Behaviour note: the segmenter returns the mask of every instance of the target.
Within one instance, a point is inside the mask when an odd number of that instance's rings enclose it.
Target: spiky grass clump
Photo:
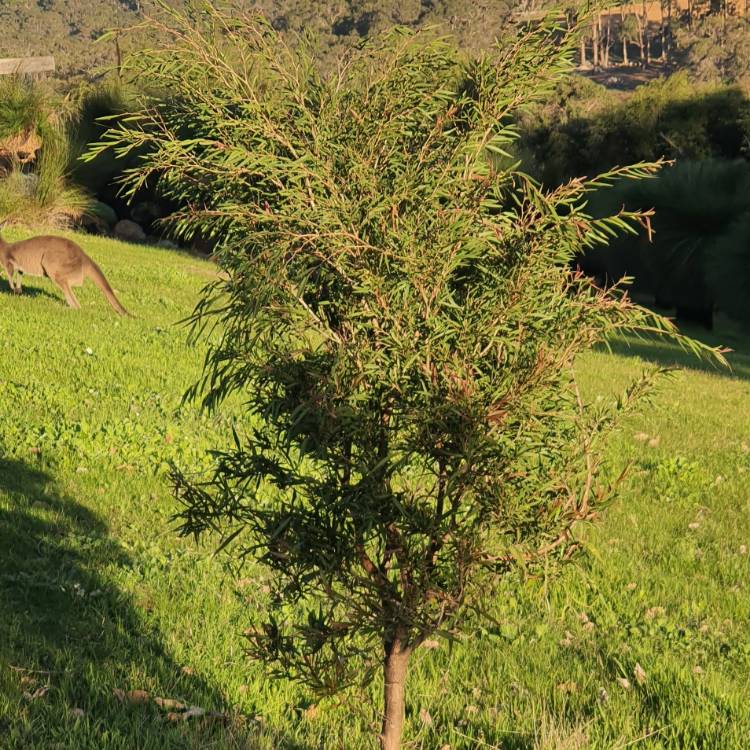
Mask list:
[[[91,200],[83,189],[69,183],[68,177],[70,166],[74,158],[69,132],[63,117],[55,112],[53,100],[38,86],[21,78],[9,78],[0,81],[0,157],[3,161],[0,177],[0,219],[7,223],[50,226],[68,226],[88,210]]]
[[[21,78],[11,76],[0,79],[0,141],[14,137],[21,133],[35,132],[39,130],[44,122],[46,109],[44,93],[40,88]]]

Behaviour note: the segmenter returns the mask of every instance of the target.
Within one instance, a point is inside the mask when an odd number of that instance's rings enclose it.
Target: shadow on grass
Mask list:
[[[34,298],[41,297],[51,299],[57,301],[62,301],[62,297],[54,294],[38,286],[30,286],[25,282],[22,287],[22,292],[19,296],[24,296]],[[13,294],[10,286],[6,280],[1,292],[12,296]],[[22,281],[26,282],[26,278]]]
[[[167,655],[158,632],[145,623],[128,595],[119,590],[105,574],[108,568],[128,566],[128,556],[109,534],[105,521],[80,504],[60,494],[46,471],[19,461],[0,458],[0,745],[4,748],[201,748],[215,745],[227,748],[253,748],[248,742],[250,728],[238,721],[228,726],[186,722],[172,723],[153,702],[141,705],[122,703],[112,690],[147,690],[153,695],[176,699],[211,710],[222,711],[228,709],[218,689],[194,674],[187,674]],[[50,690],[30,700],[35,691],[46,687]],[[282,741],[278,746],[294,747]]]
[[[622,356],[635,356],[657,365],[676,366],[680,368],[711,373],[722,377],[750,379],[750,336],[733,327],[729,327],[709,333],[702,329],[681,326],[681,332],[688,336],[711,346],[727,347],[732,350],[726,356],[732,369],[726,369],[705,361],[684,350],[677,344],[663,337],[640,338],[633,336],[619,337],[610,341],[609,348],[613,353]]]

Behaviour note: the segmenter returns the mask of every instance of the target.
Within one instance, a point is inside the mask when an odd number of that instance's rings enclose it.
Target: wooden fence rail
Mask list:
[[[45,57],[11,58],[0,58],[0,75],[19,75],[48,73],[55,71],[55,59],[50,55]]]

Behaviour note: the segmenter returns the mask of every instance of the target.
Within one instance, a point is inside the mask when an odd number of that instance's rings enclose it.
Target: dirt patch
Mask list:
[[[669,74],[671,70],[665,65],[653,64],[647,67],[634,66],[630,67],[620,66],[605,68],[578,70],[579,74],[604,86],[611,89],[625,91],[631,91],[639,86]]]

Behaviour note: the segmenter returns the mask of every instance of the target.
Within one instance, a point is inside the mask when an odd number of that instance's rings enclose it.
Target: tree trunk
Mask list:
[[[636,18],[638,22],[638,30],[639,36],[638,40],[639,50],[639,58],[641,67],[645,67],[646,63],[644,37],[644,27],[640,17],[636,14]]]
[[[593,25],[592,50],[593,60],[593,64],[594,68],[599,68],[599,56],[600,46],[599,37],[598,16]]]
[[[405,712],[405,685],[410,651],[403,648],[401,641],[398,636],[391,645],[386,647],[386,656],[384,662],[384,711],[382,729],[380,740],[382,750],[400,750]]]
[[[587,64],[586,51],[586,43],[585,36],[581,34],[580,49],[580,67],[585,68]]]
[[[664,0],[660,0],[660,4],[661,26],[660,30],[661,32],[661,58],[662,62],[666,62],[666,24],[664,8]]]

